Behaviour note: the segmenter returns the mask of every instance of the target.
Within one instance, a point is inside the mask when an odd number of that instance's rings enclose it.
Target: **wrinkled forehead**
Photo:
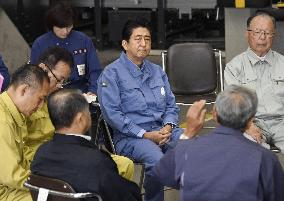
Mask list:
[[[250,24],[250,28],[252,29],[254,28],[258,29],[262,29],[266,30],[267,29],[272,30],[274,31],[275,29],[273,21],[271,17],[269,16],[263,15],[259,15],[261,16],[257,16],[253,18]]]

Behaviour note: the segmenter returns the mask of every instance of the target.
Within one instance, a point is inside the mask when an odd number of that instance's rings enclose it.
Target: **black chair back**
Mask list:
[[[171,46],[168,50],[167,55],[166,70],[173,93],[179,95],[198,95],[210,93],[214,91],[217,87],[217,72],[216,61],[214,52],[212,48],[209,44],[205,43],[184,43],[180,44],[175,44]]]

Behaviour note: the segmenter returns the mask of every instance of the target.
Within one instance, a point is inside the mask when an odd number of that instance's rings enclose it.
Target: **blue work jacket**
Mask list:
[[[72,30],[66,39],[62,39],[58,38],[52,31],[50,31],[37,38],[34,42],[32,46],[30,62],[33,64],[37,64],[40,56],[47,48],[57,46],[67,49],[72,55],[74,64],[73,65],[70,78],[71,83],[66,87],[71,88],[77,88],[84,92],[91,92],[96,93],[97,89],[97,80],[102,70],[97,55],[96,50],[91,39],[87,36],[81,32],[76,31]],[[82,72],[82,68],[84,69]]]
[[[175,102],[175,98],[170,88],[167,76],[160,66],[154,64],[145,59],[140,68],[128,59],[127,55],[122,52],[119,59],[116,60],[105,68],[98,80],[98,97],[104,117],[114,130],[114,140],[115,142],[124,137],[132,137],[141,138],[146,131],[151,131],[158,130],[167,123],[178,124],[179,109]]]
[[[183,140],[173,149],[167,152],[154,168],[153,173],[156,178],[164,185],[180,189],[180,195],[181,201],[276,201],[284,201],[284,174],[277,157],[270,151],[251,141],[244,137],[242,131],[222,126],[219,126],[207,135],[203,135],[189,140]]]

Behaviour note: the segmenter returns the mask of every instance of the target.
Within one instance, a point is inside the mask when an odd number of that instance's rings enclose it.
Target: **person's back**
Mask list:
[[[174,150],[172,150],[165,155],[154,169],[154,175],[160,180],[162,184],[180,189],[182,201],[194,200],[203,201],[238,201],[242,200],[249,201],[284,201],[284,172],[276,156],[271,152],[244,137],[243,130],[251,123],[256,112],[257,104],[257,97],[255,93],[246,88],[238,86],[232,85],[218,95],[213,111],[213,117],[219,125],[213,131],[206,135],[202,135],[179,143]],[[194,104],[193,108],[199,105],[201,109],[194,110],[190,107],[187,117],[188,117],[186,133],[194,128],[200,120],[199,114],[201,110],[205,105],[205,101]],[[198,118],[193,118],[195,114]]]
[[[52,140],[40,146],[36,153],[31,165],[31,173],[63,180],[67,182],[78,192],[95,192],[101,195],[103,200],[114,201],[137,201],[141,200],[140,192],[138,186],[134,183],[120,176],[116,165],[110,155],[99,150],[97,146],[93,144],[90,136],[84,135],[91,126],[91,120],[89,106],[84,96],[76,90],[63,89],[52,93],[49,97],[48,102],[48,110],[51,121],[55,128],[55,134]]]
[[[182,142],[182,145],[178,146],[174,154],[174,158],[178,161],[175,168],[179,171],[175,173],[181,178],[182,200],[215,201],[238,201],[243,200],[247,201],[268,200],[281,200],[276,198],[277,191],[281,191],[281,185],[273,178],[283,176],[277,157],[271,152],[254,143],[249,141],[243,136],[241,132],[227,127],[219,127],[208,135],[199,137],[195,139]]]
[[[102,195],[103,200],[124,200],[125,194],[124,196],[120,188],[128,188],[128,192],[138,190],[138,194],[139,196],[139,191],[133,183],[119,176],[116,164],[115,164],[110,155],[101,151],[89,141],[83,138],[71,135],[55,134],[52,140],[40,146],[31,165],[31,170],[33,174],[43,175],[48,177],[61,179],[70,184],[76,192],[97,192]]]

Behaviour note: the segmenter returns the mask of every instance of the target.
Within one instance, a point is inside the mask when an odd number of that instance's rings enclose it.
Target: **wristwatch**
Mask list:
[[[165,126],[168,125],[170,125],[172,129],[174,129],[176,125],[172,123],[166,123]]]

